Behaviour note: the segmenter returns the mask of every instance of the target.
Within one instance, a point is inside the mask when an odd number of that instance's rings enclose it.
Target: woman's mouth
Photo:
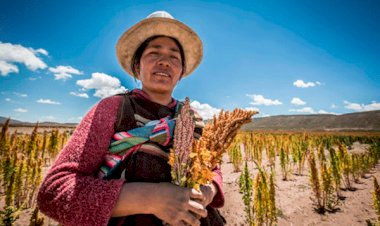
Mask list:
[[[156,75],[161,76],[163,77],[167,77],[170,78],[171,77],[168,73],[162,72],[156,72],[152,74]]]

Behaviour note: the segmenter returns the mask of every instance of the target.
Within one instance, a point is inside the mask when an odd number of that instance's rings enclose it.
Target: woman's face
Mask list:
[[[179,80],[180,80],[183,68],[182,67],[182,61],[179,48],[175,42],[175,41],[170,38],[166,37],[159,37],[149,42],[142,54],[138,68],[137,67],[138,78],[142,83],[142,89],[150,94],[158,93],[163,94],[172,94],[174,88]]]

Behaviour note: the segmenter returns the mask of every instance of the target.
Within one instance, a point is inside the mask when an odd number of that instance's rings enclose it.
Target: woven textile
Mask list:
[[[149,121],[145,126],[133,129],[127,132],[123,132],[115,133],[112,141],[109,148],[109,154],[107,154],[98,174],[98,177],[102,178],[106,177],[111,174],[113,169],[114,169],[126,158],[134,151],[140,148],[142,144],[148,141],[154,142],[164,146],[168,145],[174,133],[175,119],[170,119],[166,117],[159,120]]]
[[[114,169],[117,169],[118,165],[122,163],[124,159],[125,159],[135,151],[139,149],[143,144],[147,142],[151,142],[159,144],[164,147],[170,144],[174,134],[175,124],[176,119],[180,110],[183,105],[183,102],[177,102],[174,118],[165,117],[158,120],[148,121],[144,126],[132,129],[126,132],[118,132],[113,135],[113,138],[109,147],[109,153],[105,156],[104,161],[98,173],[98,178],[105,178],[112,174]],[[201,128],[204,126],[203,122],[199,115],[191,110],[191,112],[196,127]]]

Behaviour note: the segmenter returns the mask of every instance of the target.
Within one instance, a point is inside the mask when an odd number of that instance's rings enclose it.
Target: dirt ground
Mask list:
[[[313,208],[313,203],[310,197],[312,196],[307,167],[302,176],[294,175],[287,181],[282,180],[281,170],[278,163],[276,166],[276,205],[278,209],[278,226],[285,226],[352,226],[366,225],[366,219],[370,219],[373,223],[376,218],[376,214],[374,210],[372,198],[373,182],[371,176],[375,176],[379,181],[380,177],[380,164],[369,174],[365,178],[361,178],[360,183],[354,184],[356,191],[342,191],[342,195],[346,197],[338,206],[338,211],[334,213],[327,213],[323,215],[316,213]],[[232,164],[227,162],[227,157],[225,162],[222,166],[224,184],[225,200],[225,204],[221,211],[222,215],[227,219],[227,225],[233,226],[248,225],[245,221],[244,205],[242,200],[242,196],[239,192],[238,180],[241,172],[234,173]],[[368,146],[355,143],[352,151],[356,152],[365,150]],[[253,164],[249,164],[250,170],[255,168]],[[251,173],[256,174],[258,170],[251,170]]]
[[[373,182],[370,176],[374,176],[380,181],[380,164],[374,169],[372,173],[365,178],[361,179],[360,183],[354,185],[357,191],[342,191],[342,195],[346,197],[339,205],[339,210],[334,213],[328,213],[321,215],[314,211],[311,199],[311,188],[309,184],[308,169],[304,169],[304,174],[300,176],[294,175],[287,181],[283,181],[279,164],[276,165],[276,202],[278,210],[278,225],[291,226],[312,226],[316,225],[320,226],[335,226],[339,225],[346,226],[366,225],[366,219],[370,219],[374,223],[376,216],[372,203],[372,198]],[[246,225],[245,220],[244,205],[239,190],[238,183],[240,172],[233,172],[233,168],[232,164],[228,162],[228,158],[225,156],[222,168],[224,182],[225,204],[220,210],[222,214],[226,219],[229,226],[235,226]],[[16,221],[16,225],[24,226],[29,224],[29,218],[32,210],[27,210],[21,213],[20,218]],[[366,149],[365,145],[355,143],[352,151],[362,151]],[[45,217],[45,225],[58,225],[53,221]],[[248,165],[254,176],[257,172],[252,162]]]

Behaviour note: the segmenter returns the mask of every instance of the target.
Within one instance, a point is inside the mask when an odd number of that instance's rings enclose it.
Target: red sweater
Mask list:
[[[112,96],[101,101],[91,109],[77,127],[73,134],[44,179],[38,193],[37,202],[40,209],[43,213],[52,218],[65,225],[79,225],[83,226],[90,225],[106,225],[111,216],[111,212],[118,198],[120,190],[126,181],[124,179],[112,180],[104,180],[97,178],[95,174],[99,169],[108,150],[112,135],[114,134],[114,125],[116,118],[119,105],[123,97],[121,96]],[[210,205],[216,208],[224,206],[224,198],[222,188],[222,176],[219,168],[214,171],[214,184],[218,186],[219,191]]]

